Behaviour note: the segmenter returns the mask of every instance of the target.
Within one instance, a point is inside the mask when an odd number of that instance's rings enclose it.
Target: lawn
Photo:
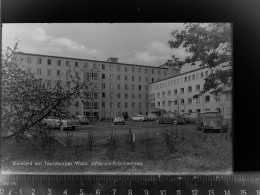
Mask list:
[[[181,129],[181,127],[175,127],[171,128],[167,128],[167,134],[165,128],[154,130],[139,132],[135,132],[134,141],[131,133],[118,134],[114,131],[112,136],[102,142],[97,141],[102,140],[107,136],[101,134],[93,134],[92,140],[90,132],[87,139],[82,139],[70,137],[67,141],[66,138],[58,140],[66,144],[68,140],[71,144],[67,147],[55,140],[51,142],[42,149],[40,138],[36,141],[34,146],[17,142],[15,138],[10,139],[2,143],[2,152],[1,156],[2,172],[40,172],[44,172],[51,173],[55,172],[78,173],[89,173],[93,172],[104,173],[171,173],[184,174],[231,173],[232,169],[232,142],[228,140],[226,134],[212,133],[203,134],[199,132]],[[97,145],[90,147],[90,143],[94,144],[98,142]]]

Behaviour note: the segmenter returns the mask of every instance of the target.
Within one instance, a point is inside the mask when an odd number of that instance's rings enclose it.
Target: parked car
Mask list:
[[[196,125],[198,130],[200,130],[204,132],[207,130],[218,130],[223,132],[227,132],[228,128],[228,126],[227,122],[223,120],[223,118],[219,112],[202,112],[198,114],[198,119]]]
[[[147,115],[147,121],[155,121],[158,117],[156,114],[152,113],[151,113]]]
[[[142,121],[140,122],[145,121],[145,119],[143,115],[138,114],[138,115],[131,117],[131,119],[133,122],[136,121]]]
[[[121,123],[121,124],[125,124],[125,120],[123,116],[121,116],[115,115],[114,119],[114,123],[115,125]]]
[[[187,119],[189,123],[197,123],[198,117],[199,112],[191,112],[187,118]]]
[[[47,127],[50,128],[59,128],[61,130],[70,129],[75,130],[78,125],[78,121],[75,119],[62,119],[54,117],[50,117],[52,118],[43,119],[42,123]]]
[[[184,121],[181,115],[177,113],[169,112],[167,113],[166,113],[161,117],[157,118],[156,121],[157,124],[164,123],[170,123],[175,125],[184,123]]]
[[[84,124],[88,124],[90,122],[88,118],[85,116],[76,116],[75,119],[78,120],[78,124],[83,125]]]
[[[181,115],[185,123],[186,121],[186,123],[189,122],[188,120],[190,113],[182,113]]]

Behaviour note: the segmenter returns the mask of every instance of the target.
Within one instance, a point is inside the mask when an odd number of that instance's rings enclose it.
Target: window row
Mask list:
[[[126,99],[130,98],[128,93],[109,93],[109,97],[111,98],[115,98],[114,97],[118,99]],[[150,100],[148,98],[148,94],[138,94],[136,97],[136,94],[132,94],[131,97],[133,99],[146,100],[146,101]],[[106,98],[106,96],[107,94],[103,92],[102,93],[102,98]]]
[[[148,103],[142,104],[144,103],[137,103],[133,102],[131,103],[127,102],[123,103],[119,102],[109,102],[111,103],[102,102],[102,107],[104,108],[108,106],[111,108],[136,108],[136,107],[140,109],[143,108],[144,105],[147,109],[148,106]]]
[[[131,90],[138,90],[140,91],[145,89],[145,91],[148,91],[148,86],[137,85],[137,86],[133,84],[134,85],[130,85],[126,84],[125,85],[119,84],[116,85],[116,88],[115,88],[114,83],[110,83],[109,85],[109,89],[115,89],[120,90],[122,89],[126,90],[130,90],[130,86],[131,88]],[[108,87],[107,85],[109,84],[105,83],[100,84],[102,85],[102,89],[106,89]]]
[[[142,81],[142,77],[140,75],[137,80],[135,76],[132,76],[131,79],[132,82],[138,81],[140,82]],[[117,75],[116,78],[116,80],[120,81],[122,78],[122,75]],[[110,80],[114,80],[115,79],[113,74],[110,74],[109,77]],[[123,77],[124,79],[124,81],[129,81],[128,77],[129,79],[128,75],[126,75]],[[145,82],[149,82],[149,78],[147,77],[144,78]],[[106,74],[102,74],[102,79],[106,79]],[[152,78],[152,83],[154,80],[154,78]]]
[[[189,76],[185,76],[178,78],[173,79],[152,85],[151,86],[151,90],[159,89],[162,88],[171,86],[176,85],[187,82],[196,80],[206,78],[204,77],[208,77],[209,73],[209,71],[204,71],[206,72],[202,72],[194,74]]]

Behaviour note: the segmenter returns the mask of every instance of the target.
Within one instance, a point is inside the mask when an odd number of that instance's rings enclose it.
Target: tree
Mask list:
[[[210,75],[204,79],[205,81],[203,89],[200,93],[195,96],[196,97],[208,92],[216,95],[223,91],[226,87],[230,87],[232,83],[232,48],[231,29],[231,25],[227,23],[212,23],[208,24],[198,23],[187,23],[184,30],[173,30],[171,33],[172,39],[167,42],[171,48],[179,48],[183,47],[190,55],[183,60],[178,58],[173,55],[173,60],[180,68],[187,63],[193,65],[199,63],[201,67],[208,67],[211,71]]]
[[[68,114],[65,108],[73,102],[77,98],[82,98],[84,94],[88,93],[89,80],[83,80],[76,74],[73,75],[71,70],[69,76],[73,86],[69,86],[61,81],[56,81],[55,86],[51,88],[42,80],[37,78],[32,74],[24,71],[24,68],[21,64],[21,59],[17,56],[18,45],[18,41],[13,48],[8,47],[2,54],[2,81],[1,85],[2,89],[1,102],[1,108],[2,130],[12,134],[2,137],[2,141],[17,135],[23,135],[27,132],[30,132],[32,127],[40,123],[45,118],[54,115],[60,118],[64,118]]]

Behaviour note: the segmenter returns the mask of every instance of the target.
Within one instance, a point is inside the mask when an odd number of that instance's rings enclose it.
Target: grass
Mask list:
[[[73,140],[72,147],[67,148],[55,141],[49,149],[42,150],[39,146],[34,149],[26,144],[16,143],[14,139],[8,140],[2,144],[2,164],[2,171],[7,172],[77,172],[84,173],[91,172],[140,173],[208,173],[214,172],[223,173],[232,171],[232,143],[228,141],[220,134],[208,134],[206,139],[202,138],[195,132],[186,130],[178,131],[175,147],[175,151],[170,151],[163,136],[164,129],[149,131],[149,138],[144,134],[136,132],[136,139],[133,150],[125,138],[126,135],[122,134],[116,135],[116,145],[112,147],[108,144],[106,145],[94,146],[91,151],[87,148],[88,142],[86,137],[84,141],[78,138],[77,143],[81,143],[76,147],[81,147],[80,158],[75,147],[76,140]],[[45,165],[44,161],[53,162],[53,161],[66,162],[70,162],[72,166],[59,165],[61,166],[51,165]],[[22,165],[24,166],[13,165],[14,161],[20,162],[25,161],[32,161],[33,165]],[[120,162],[135,162],[139,165],[125,165],[113,164],[113,161]],[[94,142],[102,139],[106,136],[94,134]],[[83,162],[88,162],[88,165],[76,165],[75,162],[79,159]],[[91,165],[92,162],[106,163],[106,165]],[[36,162],[41,162],[41,165],[35,165]],[[176,135],[174,128],[171,132]],[[113,153],[113,158],[111,158],[111,149]]]

